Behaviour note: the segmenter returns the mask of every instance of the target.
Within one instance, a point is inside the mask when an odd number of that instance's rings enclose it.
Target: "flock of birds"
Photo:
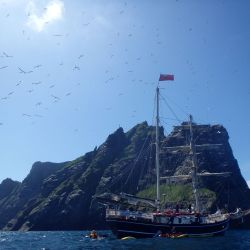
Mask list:
[[[21,75],[29,75],[42,68],[44,66],[41,64],[35,64],[32,69],[26,69],[22,67],[17,67],[16,73],[17,72]],[[32,81],[30,85],[34,87],[27,89],[27,93],[31,94],[35,91],[35,87],[40,85],[44,82],[40,81]],[[4,96],[0,97],[0,101],[6,101],[12,97],[15,93],[16,90],[13,90],[9,92]],[[0,54],[0,62],[1,64],[1,59],[14,59],[14,56],[4,51]],[[25,112],[21,114],[23,117],[30,118],[34,118],[39,117],[37,118],[41,118],[44,116],[41,114],[30,114]],[[54,94],[50,94],[51,99],[54,103],[58,102],[63,98],[58,96]],[[18,81],[15,85],[15,87],[19,87],[20,85],[24,85],[24,80],[18,80]],[[0,72],[8,68],[9,68],[9,65],[2,65],[4,66],[0,66]],[[37,101],[35,104],[36,107],[39,107],[43,105],[43,101]],[[47,88],[52,89],[57,86],[55,85],[57,84],[51,84]],[[73,68],[73,72],[75,70],[80,70],[79,66],[75,65]],[[71,96],[71,92],[66,92],[65,97]],[[81,54],[77,58],[80,59],[85,55]],[[63,62],[62,62],[58,64],[60,65],[58,66],[63,66]],[[4,123],[0,121],[0,126],[4,125]],[[78,131],[78,129],[74,129],[74,131]],[[79,85],[81,84],[76,84]],[[1,93],[2,95],[2,90]]]
[[[19,74],[25,74],[23,75],[34,73],[35,70],[38,70],[44,66],[41,64],[36,64],[38,65],[34,65],[32,69],[25,69],[21,67],[17,68]],[[6,95],[1,97],[0,99],[1,101],[5,101],[9,99],[15,92],[16,91],[11,91]],[[30,115],[32,114],[22,113],[22,116],[30,118],[35,117],[43,117],[42,115],[38,114]],[[14,56],[4,52],[0,55],[1,58],[14,58]],[[61,100],[61,97],[51,94],[50,96],[55,103]],[[106,84],[110,82],[115,80],[115,76],[110,76],[104,81]],[[35,81],[30,83],[34,87],[42,84],[42,81]],[[81,71],[80,66],[76,64],[72,69],[74,71]],[[15,86],[17,87],[23,84],[23,80],[19,80],[16,84]],[[0,66],[0,70],[3,70],[9,67],[8,65]],[[30,94],[34,92],[34,88],[31,88],[26,91]],[[43,104],[40,100],[34,105],[36,106],[40,106]],[[84,54],[81,54],[77,57],[80,61],[84,56]],[[51,84],[50,86],[49,84],[49,89],[55,88],[56,84]],[[135,117],[136,110],[133,110],[131,116],[131,117]],[[65,95],[66,97],[70,96],[73,92],[67,92]],[[120,97],[124,95],[124,93],[119,91],[118,96]],[[109,74],[110,70],[106,69],[105,71],[105,75]],[[110,107],[106,107],[106,110],[109,111],[113,108]],[[139,61],[142,59],[138,56],[135,60]],[[126,71],[129,73],[133,73],[135,71],[131,70]],[[150,83],[144,82],[144,84],[155,84],[154,82]],[[142,83],[144,81],[140,79],[139,78],[138,82]],[[63,66],[63,62],[62,61],[59,65],[59,66]],[[132,82],[136,82],[136,79],[132,79]],[[60,36],[61,37],[62,35],[57,34],[56,37]],[[128,65],[128,63],[126,60],[125,64]],[[117,79],[120,75],[116,75]],[[0,121],[0,125],[3,125],[2,121],[1,123]],[[78,131],[78,129],[74,129],[74,131]],[[80,85],[79,83],[76,85]]]
[[[24,67],[19,66],[16,70],[20,75],[29,75],[33,74],[44,66],[41,64],[35,64],[32,68],[28,69]],[[5,51],[0,54],[0,75],[3,70],[10,69],[9,65],[6,64],[1,66],[1,61],[9,63],[11,61],[6,61],[11,59],[14,60],[15,56]],[[107,77],[103,82],[107,84],[112,82],[116,80],[114,79],[120,78],[118,74],[112,76],[112,70],[106,69],[103,74]],[[34,81],[30,84],[34,87],[32,87],[27,90],[27,93],[32,94],[35,90],[35,86],[42,85],[43,81]],[[0,95],[0,101],[6,101],[14,95],[16,90],[12,90],[2,97]],[[38,117],[43,117],[43,114],[32,114],[24,112],[22,116],[27,118]],[[58,102],[63,98],[51,93],[50,97],[54,103]],[[72,68],[72,71],[81,71],[80,63],[76,63]],[[18,80],[15,86],[17,87],[24,84],[24,80]],[[52,36],[57,38],[61,38],[67,35],[60,34],[53,34]],[[77,57],[78,61],[82,59],[86,56],[81,52]],[[43,105],[43,101],[37,101],[35,105],[37,108]],[[140,79],[138,80],[134,78],[131,82],[135,82],[137,81],[141,83],[144,81]],[[48,88],[53,89],[57,84],[50,84]],[[111,60],[115,57],[114,53],[111,53],[109,57]],[[68,91],[64,96],[68,97],[73,93]],[[130,74],[134,72],[134,70],[128,69],[126,72]],[[113,109],[109,106],[105,108],[107,112]],[[125,61],[124,63],[125,67],[129,65],[129,61]],[[124,92],[119,92],[118,95],[120,97],[124,95]],[[135,117],[135,110],[133,110],[131,116],[131,117]],[[89,26],[90,22],[82,24],[84,26]],[[142,57],[136,57],[136,61],[140,61]],[[61,62],[57,65],[64,66],[64,62]],[[108,46],[110,48],[112,47],[113,43],[109,43]],[[128,37],[132,37],[132,33],[128,33]],[[120,13],[121,14],[125,13],[123,9]],[[120,33],[118,31],[117,36],[120,36]],[[128,48],[123,51],[128,52]],[[147,84],[156,84],[152,82],[153,83],[144,83]],[[21,33],[26,34],[26,32],[24,31]],[[0,125],[3,125],[3,122],[1,122]],[[75,131],[79,131],[76,128]],[[125,7],[127,4],[125,2]]]
[[[145,82],[145,80],[138,78],[136,71],[136,67],[139,67],[142,62],[150,59],[152,63],[157,64],[157,55],[153,52],[145,52],[148,54],[135,55],[129,51],[129,43],[127,48],[122,48],[124,54],[126,54],[123,64],[124,71],[129,75],[130,81],[134,84],[136,83],[148,85],[155,85],[156,82]],[[136,29],[144,29],[144,24],[134,24],[130,27],[130,31],[126,34],[121,31],[114,31],[114,36],[115,40],[110,41],[105,49],[107,52],[107,60],[113,60],[115,65],[116,63],[114,59],[118,57],[112,49],[113,46],[116,45],[117,40],[121,39],[121,36],[127,36],[128,39],[131,39],[131,43],[133,43],[132,39],[136,37]],[[20,74],[20,78],[34,74],[39,74],[39,70],[43,68],[43,64],[39,63],[30,68],[26,68],[21,66],[16,67],[16,73]],[[51,102],[56,103],[62,100],[63,98],[72,96],[72,91],[65,92],[64,96],[58,95],[53,91],[57,85],[55,82],[47,85],[50,96]],[[2,64],[2,62],[11,62],[8,60],[14,60],[15,56],[5,50],[0,55],[0,72],[10,69],[9,64]],[[110,84],[113,82],[119,81],[120,76],[119,73],[114,73],[111,68],[106,68],[103,73],[105,77],[104,82],[106,84]],[[71,71],[74,72],[80,72],[82,71],[80,62],[86,58],[86,54],[80,53],[76,58],[77,62],[72,66]],[[156,46],[161,46],[165,43],[161,39],[161,33],[159,28],[155,27],[153,32],[155,36],[154,40]],[[39,85],[44,85],[44,80],[39,80],[37,81],[32,81],[30,88],[25,91],[29,94],[34,93]],[[71,36],[67,33],[64,34],[56,33],[54,34],[50,35],[56,39],[56,45],[61,45],[62,39]],[[0,97],[0,101],[4,102],[11,98],[15,93],[16,90],[13,90]],[[43,114],[38,113],[34,114],[27,112],[23,112],[21,116],[28,118],[33,118],[37,117],[42,118]],[[124,1],[122,10],[118,10],[118,15],[124,16],[127,10],[128,4]],[[91,19],[82,23],[82,28],[90,28],[95,19]],[[34,107],[44,107],[45,103],[41,100],[37,100]],[[196,72],[191,62],[187,60],[187,64],[194,75]],[[25,81],[22,79],[17,82],[15,86],[18,87],[24,85]],[[137,111],[133,108],[131,111],[131,117],[134,118]],[[120,97],[124,96],[124,92],[120,91],[116,94]],[[22,35],[27,37],[27,31],[22,29]],[[63,61],[57,64],[60,66],[65,66]],[[112,107],[105,107],[106,111],[112,110]],[[188,27],[187,31],[192,33],[192,28]],[[87,13],[82,12],[82,16]],[[30,36],[26,39],[30,41]],[[8,12],[7,19],[10,15]],[[146,91],[144,87],[142,91]],[[4,123],[0,122],[0,126]],[[78,111],[78,108],[74,109]],[[78,129],[74,130],[78,132]]]

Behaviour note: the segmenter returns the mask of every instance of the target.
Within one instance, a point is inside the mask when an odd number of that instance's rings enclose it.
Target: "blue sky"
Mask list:
[[[147,120],[151,125],[153,112],[154,92],[160,73],[171,73],[175,75],[175,82],[162,82],[162,95],[166,97],[180,120],[187,120],[186,113],[192,113],[197,123],[223,124],[228,131],[234,155],[246,180],[250,180],[250,118],[249,114],[250,100],[250,87],[248,77],[250,61],[250,28],[249,1],[215,1],[170,0],[160,1],[144,0],[130,1],[106,0],[92,1],[48,0],[44,1],[26,0],[0,0],[0,147],[1,151],[0,158],[1,166],[0,181],[8,177],[20,181],[27,175],[34,161],[44,161],[61,162],[71,160],[84,154],[102,143],[106,137],[120,126],[126,131],[138,123]],[[167,118],[163,123],[168,134],[177,122]],[[174,118],[163,102],[161,117]],[[179,106],[186,112],[180,111]]]

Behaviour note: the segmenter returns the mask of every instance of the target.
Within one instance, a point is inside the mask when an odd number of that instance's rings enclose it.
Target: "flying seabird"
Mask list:
[[[56,96],[52,95],[50,96],[57,100],[60,100],[60,98]]]
[[[34,72],[32,71],[24,71],[22,68],[18,67],[18,68],[20,72],[18,73],[21,73],[26,74]]]
[[[18,86],[23,82],[21,80],[15,85]]]
[[[34,68],[39,68],[43,65],[39,64],[37,65],[35,65]]]
[[[80,67],[76,65],[75,65],[73,69],[74,70],[80,70]]]
[[[5,57],[10,58],[14,57],[9,55],[8,54],[4,52],[2,53]]]
[[[33,117],[31,115],[24,113],[21,115],[27,117]]]

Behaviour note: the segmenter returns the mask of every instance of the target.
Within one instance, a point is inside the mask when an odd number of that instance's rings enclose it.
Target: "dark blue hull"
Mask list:
[[[107,222],[112,231],[118,238],[122,238],[127,236],[131,236],[137,238],[150,238],[155,237],[161,233],[166,234],[170,233],[174,226],[176,233],[185,234],[191,237],[197,237],[214,236],[223,235],[228,228],[229,224],[229,219],[220,222],[208,224],[201,224],[197,223],[191,224],[167,224],[147,222],[141,222],[130,220],[125,220],[116,218],[114,219],[107,219]]]

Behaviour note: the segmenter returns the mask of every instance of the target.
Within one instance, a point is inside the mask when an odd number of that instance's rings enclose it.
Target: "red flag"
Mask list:
[[[160,81],[165,81],[170,80],[174,80],[174,75],[166,74],[160,74],[159,82]]]

